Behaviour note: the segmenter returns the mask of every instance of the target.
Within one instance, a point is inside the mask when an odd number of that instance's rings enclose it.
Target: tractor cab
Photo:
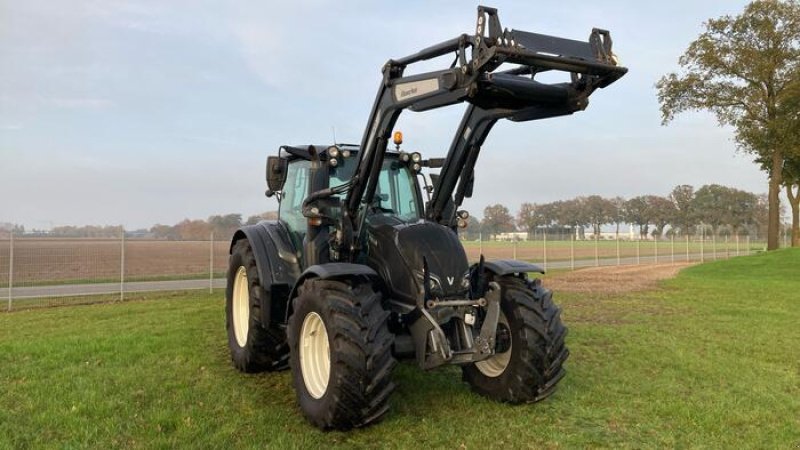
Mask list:
[[[268,196],[276,196],[279,201],[279,220],[284,223],[301,260],[303,259],[303,250],[309,234],[330,236],[335,231],[335,224],[341,221],[342,209],[341,205],[358,163],[358,146],[337,144],[332,146],[282,146],[277,157],[269,157],[267,167]],[[362,206],[365,210],[365,219],[368,226],[408,224],[420,221],[424,216],[424,204],[419,179],[425,177],[420,173],[423,166],[429,165],[418,152],[409,153],[400,151],[398,144],[396,149],[386,151],[381,167],[375,191],[371,202]],[[322,201],[305,202],[311,194],[328,188],[336,192]],[[321,243],[314,259],[316,263],[330,261],[329,248]],[[308,267],[308,261],[303,261],[302,266]]]

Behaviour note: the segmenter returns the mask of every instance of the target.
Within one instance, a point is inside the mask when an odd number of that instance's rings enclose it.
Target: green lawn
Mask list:
[[[479,448],[635,447],[800,448],[800,250],[784,250],[692,267],[654,291],[623,296],[558,294],[570,329],[568,372],[557,393],[541,404],[510,406],[489,401],[471,393],[455,367],[424,373],[408,362],[399,365],[394,375],[399,387],[393,397],[393,409],[383,422],[359,431],[323,433],[306,424],[296,405],[288,372],[248,375],[237,373],[228,362],[221,293],[151,294],[156,300],[33,310],[0,314],[0,448],[106,448],[113,447],[174,448],[308,447]]]

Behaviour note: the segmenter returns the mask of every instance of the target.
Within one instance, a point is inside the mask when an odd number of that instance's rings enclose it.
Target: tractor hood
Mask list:
[[[415,305],[423,289],[424,265],[423,260],[427,262],[430,279],[430,292],[432,297],[443,298],[466,298],[468,287],[465,281],[469,266],[465,252],[455,233],[447,227],[432,222],[422,221],[407,223],[395,217],[378,215],[370,219],[368,238],[368,264],[382,276],[394,299]]]

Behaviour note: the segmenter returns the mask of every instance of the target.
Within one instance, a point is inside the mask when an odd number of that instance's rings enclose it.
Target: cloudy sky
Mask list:
[[[31,229],[70,224],[123,224],[130,229],[235,211],[247,215],[278,208],[274,200],[264,198],[264,159],[282,144],[332,142],[334,129],[339,142],[359,142],[380,77],[380,67],[388,58],[399,57],[473,29],[476,3],[458,1],[292,1],[222,2],[216,1],[0,0],[0,222],[20,223]],[[631,72],[614,85],[593,95],[588,110],[573,116],[537,122],[498,124],[485,144],[478,166],[475,197],[464,205],[478,216],[486,204],[502,202],[515,212],[521,202],[545,202],[582,195],[625,196],[668,193],[676,184],[723,184],[755,192],[766,192],[766,178],[745,154],[737,153],[730,129],[719,128],[712,117],[703,113],[682,115],[668,127],[661,127],[654,83],[662,75],[677,68],[677,59],[708,18],[740,12],[746,1],[723,0],[652,2],[613,0],[586,2],[495,0],[503,26],[584,40],[593,26],[611,30],[616,53]],[[434,157],[444,155],[464,106],[426,113],[405,113],[397,126],[405,133],[406,147]]]

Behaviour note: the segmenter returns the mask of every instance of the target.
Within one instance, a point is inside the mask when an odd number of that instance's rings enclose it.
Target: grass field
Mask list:
[[[568,341],[572,354],[567,363],[568,374],[556,394],[541,404],[514,406],[498,404],[471,393],[455,367],[424,373],[408,362],[399,365],[394,376],[399,386],[393,397],[391,413],[378,425],[346,433],[323,433],[305,423],[296,405],[288,372],[247,375],[236,372],[228,362],[221,294],[157,294],[157,300],[27,311],[0,315],[0,448],[164,448],[317,447],[416,448],[529,448],[622,447],[799,448],[800,438],[800,251],[793,249],[693,266],[655,289],[624,294],[557,292],[570,333]]]

